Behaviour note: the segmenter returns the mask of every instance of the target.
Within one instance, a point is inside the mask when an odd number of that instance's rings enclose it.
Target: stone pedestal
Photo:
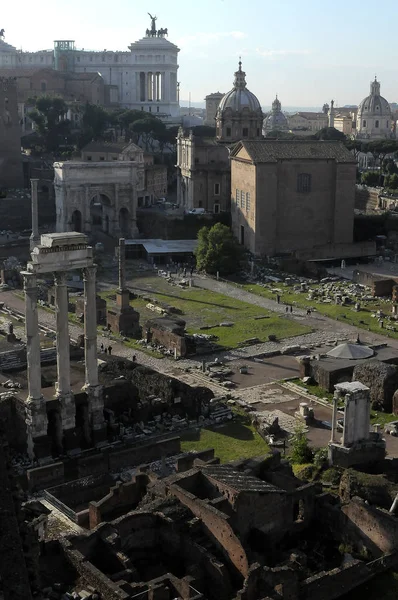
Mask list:
[[[142,329],[139,323],[140,315],[135,309],[127,304],[127,306],[123,306],[123,298],[121,298],[122,294],[127,294],[129,297],[129,291],[118,291],[116,295],[117,307],[107,309],[107,324],[111,331],[129,337],[140,339],[142,335]]]
[[[36,399],[28,398],[25,407],[25,421],[27,428],[27,453],[31,459],[43,459],[51,456],[51,441],[47,434],[48,422],[46,408],[46,404],[42,396]]]
[[[83,388],[87,395],[88,401],[88,416],[91,433],[91,442],[93,446],[107,439],[107,428],[103,412],[104,408],[103,395],[103,389],[101,385],[93,386],[87,385]]]

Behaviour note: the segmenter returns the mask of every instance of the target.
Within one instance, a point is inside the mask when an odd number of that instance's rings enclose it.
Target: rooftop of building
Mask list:
[[[276,162],[279,160],[292,160],[296,159],[313,160],[334,160],[339,163],[356,163],[355,158],[342,143],[337,141],[291,140],[255,140],[251,141],[240,141],[231,152],[232,159],[236,157],[241,149],[244,148],[254,163],[263,163]]]
[[[219,465],[204,466],[202,469],[204,475],[220,483],[225,485],[238,492],[244,492],[279,493],[284,493],[284,490],[275,486],[252,475],[242,472],[227,464]]]

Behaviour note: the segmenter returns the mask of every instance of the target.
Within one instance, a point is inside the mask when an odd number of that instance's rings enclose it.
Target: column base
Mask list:
[[[48,421],[46,409],[46,403],[42,396],[39,398],[34,398],[28,397],[26,404],[26,408],[25,419],[27,435],[27,453],[31,459],[39,458],[43,458],[47,456],[51,457],[51,440],[48,436]]]
[[[103,391],[103,387],[100,385],[94,386],[86,384],[83,388],[87,395],[88,403],[88,414],[92,445],[107,440],[107,427],[103,413],[104,408]]]

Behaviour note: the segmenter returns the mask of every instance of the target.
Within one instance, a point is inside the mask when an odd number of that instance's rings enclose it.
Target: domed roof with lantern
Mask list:
[[[246,73],[242,69],[242,63],[240,60],[238,69],[235,73],[235,78],[233,88],[223,96],[218,107],[217,113],[220,114],[228,108],[235,112],[239,112],[246,108],[253,112],[262,112],[260,103],[256,96],[246,88],[246,79],[245,81]]]
[[[391,117],[391,109],[387,100],[380,95],[380,84],[375,75],[375,79],[370,83],[370,95],[363,99],[358,108],[358,117],[362,118],[372,116],[382,116]]]
[[[288,129],[288,122],[287,117],[283,114],[282,109],[281,103],[276,94],[276,97],[272,104],[272,111],[264,120],[263,128],[267,131],[275,130]]]

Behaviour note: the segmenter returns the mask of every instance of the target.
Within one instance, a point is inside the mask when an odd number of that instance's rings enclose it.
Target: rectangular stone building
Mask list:
[[[209,212],[217,214],[229,210],[230,204],[230,174],[229,151],[225,145],[219,143],[214,139],[195,136],[191,133],[186,135],[180,128],[177,138],[177,203],[189,210],[195,208],[202,208]]]
[[[354,201],[355,193],[356,165],[354,157],[339,141],[312,141],[260,140],[239,142],[231,152],[231,206],[233,231],[240,243],[256,255],[268,255],[293,254],[299,251],[316,249],[326,246],[339,257],[342,247],[347,248],[353,241]]]

